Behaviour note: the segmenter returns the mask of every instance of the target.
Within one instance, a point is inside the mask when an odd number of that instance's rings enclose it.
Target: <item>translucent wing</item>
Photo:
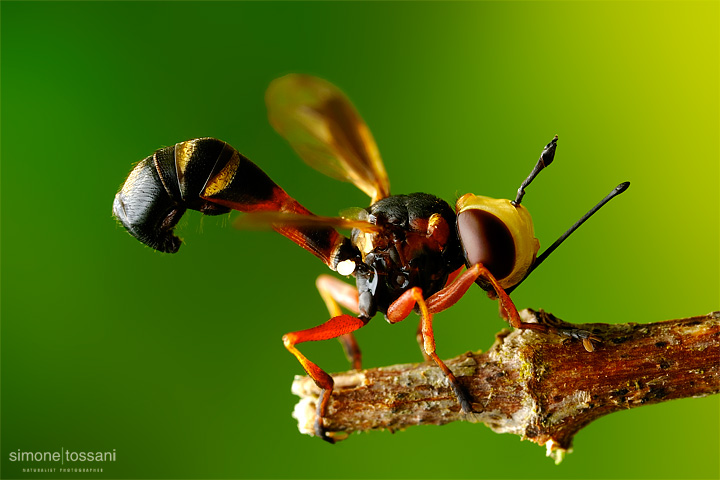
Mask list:
[[[337,87],[322,79],[306,75],[292,74],[273,80],[266,93],[266,101],[270,123],[291,145],[298,154],[306,163],[323,173],[337,179],[351,182],[372,198],[372,203],[389,196],[389,180],[375,142],[368,128],[347,97]]]
[[[329,227],[349,230],[355,228],[368,232],[377,232],[381,230],[380,226],[374,224],[363,220],[343,217],[328,217],[311,215],[295,214],[272,211],[267,211],[263,212],[255,212],[243,214],[234,220],[233,225],[236,228],[246,230],[262,230],[274,228],[301,228],[305,227],[318,228]]]

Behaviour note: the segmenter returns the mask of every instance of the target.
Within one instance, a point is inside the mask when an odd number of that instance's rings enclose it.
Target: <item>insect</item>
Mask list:
[[[307,164],[332,177],[353,183],[370,197],[371,206],[354,210],[339,218],[315,216],[273,182],[260,168],[225,142],[212,138],[197,138],[158,150],[135,166],[113,201],[113,214],[128,232],[147,245],[162,252],[177,252],[182,242],[172,231],[187,208],[213,216],[236,210],[247,213],[238,220],[242,227],[268,226],[318,257],[334,272],[355,278],[355,287],[331,275],[320,275],[316,285],[330,313],[330,319],[315,327],[286,334],[282,341],[322,391],[317,403],[316,435],[332,443],[334,437],[324,429],[324,420],[333,387],[333,378],[299,351],[298,346],[305,342],[338,338],[354,368],[361,369],[361,353],[353,334],[380,311],[391,324],[403,321],[413,310],[421,315],[417,338],[424,356],[437,364],[449,381],[464,413],[473,412],[472,398],[436,353],[432,316],[456,303],[474,283],[499,300],[501,314],[512,327],[563,335],[582,340],[587,350],[592,350],[593,336],[582,330],[522,322],[508,293],[519,285],[558,245],[609,200],[626,189],[628,182],[619,185],[541,255],[529,212],[521,203],[526,188],[539,172],[553,161],[557,145],[557,135],[545,146],[532,172],[522,184],[514,201],[466,194],[458,199],[454,208],[440,198],[424,193],[391,196],[388,177],[373,137],[349,99],[333,84],[312,76],[293,74],[274,80],[265,94],[270,123]],[[349,237],[339,234],[338,229],[352,230]],[[342,306],[353,313],[343,313]]]

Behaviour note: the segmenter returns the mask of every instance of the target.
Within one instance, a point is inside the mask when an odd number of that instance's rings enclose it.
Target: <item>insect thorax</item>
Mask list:
[[[365,210],[361,218],[384,228],[377,232],[353,231],[352,242],[359,249],[364,263],[377,273],[377,282],[372,282],[375,307],[382,312],[405,291],[416,286],[421,288],[426,298],[444,287],[449,274],[463,264],[460,246],[455,227],[455,213],[446,202],[432,195],[421,193],[391,196],[377,202]],[[358,276],[358,289],[366,288]]]

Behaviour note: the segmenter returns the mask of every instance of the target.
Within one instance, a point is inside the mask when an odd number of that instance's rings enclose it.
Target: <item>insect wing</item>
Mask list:
[[[368,232],[377,232],[382,228],[369,222],[363,220],[343,217],[329,217],[278,212],[269,212],[256,212],[244,214],[234,220],[233,225],[236,228],[246,230],[262,230],[282,227],[287,228],[312,227],[319,228],[328,227],[342,229],[358,229]]]
[[[308,164],[319,171],[334,178],[352,183],[372,198],[372,203],[389,196],[389,180],[372,134],[350,101],[337,87],[322,79],[306,75],[291,74],[272,81],[266,93],[266,101],[270,123],[291,145],[301,158]]]

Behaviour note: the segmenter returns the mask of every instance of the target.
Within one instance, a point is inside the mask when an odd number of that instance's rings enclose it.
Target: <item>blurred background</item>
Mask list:
[[[88,478],[718,478],[718,397],[682,400],[615,413],[588,426],[575,439],[574,452],[556,467],[540,446],[472,424],[415,427],[404,432],[359,434],[335,446],[296,432],[290,383],[303,369],[282,346],[281,335],[325,322],[327,313],[313,282],[326,268],[312,256],[273,232],[240,232],[231,227],[232,217],[210,218],[190,211],[177,230],[186,243],[176,256],[157,253],[135,241],[111,218],[111,201],[132,165],[158,148],[196,137],[213,136],[233,144],[314,213],[328,215],[369,202],[355,187],[327,178],[304,165],[267,122],[263,96],[269,81],[292,71],[314,74],[334,82],[348,94],[372,130],[384,158],[394,193],[431,192],[451,202],[466,192],[511,199],[552,135],[560,135],[555,163],[528,189],[524,204],[533,214],[538,238],[546,247],[619,182],[630,180],[633,186],[584,226],[512,295],[518,307],[543,308],[571,322],[650,322],[702,314],[719,309],[718,3],[714,2],[615,2],[340,3],[2,2],[2,477],[47,478],[54,474],[28,474],[8,458],[13,451],[117,451],[116,461],[102,465],[104,473],[77,475]],[[438,352],[444,358],[491,346],[495,333],[506,326],[497,316],[497,307],[478,288],[435,321]],[[421,361],[412,320],[391,327],[380,316],[357,334],[367,367]],[[338,342],[303,344],[302,351],[331,373],[349,368]]]

